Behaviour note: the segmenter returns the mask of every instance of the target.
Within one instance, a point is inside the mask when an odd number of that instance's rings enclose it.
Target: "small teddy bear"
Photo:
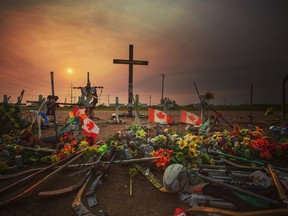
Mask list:
[[[43,145],[43,141],[38,138],[39,137],[34,136],[31,130],[32,129],[25,128],[27,129],[22,130],[20,134],[20,140],[24,142],[23,145],[26,145],[30,147],[41,146]]]

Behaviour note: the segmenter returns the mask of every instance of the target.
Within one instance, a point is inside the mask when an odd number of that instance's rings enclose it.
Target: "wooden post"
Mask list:
[[[133,57],[133,45],[129,45],[129,58],[128,60],[118,59],[114,59],[113,62],[115,64],[128,64],[129,66],[129,73],[128,90],[128,104],[132,104],[133,98],[133,65],[148,65],[148,61],[138,60],[134,60]],[[133,116],[132,113],[132,107],[128,107],[128,116]]]

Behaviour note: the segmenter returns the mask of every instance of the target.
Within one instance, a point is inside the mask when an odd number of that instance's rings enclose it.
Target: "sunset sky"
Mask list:
[[[164,85],[164,96],[176,101],[180,106],[200,102],[193,83],[195,82],[201,94],[211,91],[215,97],[212,104],[241,104],[250,102],[250,87],[253,83],[253,103],[282,103],[282,80],[288,72],[288,1],[264,0],[124,0],[0,0],[0,88],[1,102],[4,94],[11,96],[11,102],[15,102],[21,91],[25,90],[24,100],[37,100],[40,94],[46,97],[52,93],[51,87],[50,72],[54,72],[55,95],[59,96],[59,102],[71,101],[71,86],[86,86],[87,72],[89,72],[92,85],[105,86],[99,103],[113,103],[117,95],[121,103],[127,103],[128,89],[128,65],[113,64],[113,59],[128,59],[129,44],[134,44],[134,59],[150,61],[148,66],[134,66],[134,94],[140,94],[140,103],[159,104],[161,98],[162,78],[161,74],[165,74]],[[80,96],[80,90],[72,90],[73,96]]]

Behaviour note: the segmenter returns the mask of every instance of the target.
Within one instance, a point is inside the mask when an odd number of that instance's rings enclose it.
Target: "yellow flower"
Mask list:
[[[178,141],[178,144],[180,148],[181,149],[185,148],[185,142],[183,141]],[[187,142],[186,143],[187,145]]]
[[[191,140],[192,138],[192,134],[188,133],[190,134],[186,134],[184,137],[185,140]]]
[[[189,150],[190,154],[194,155],[196,151],[196,149],[194,148],[189,148]]]
[[[145,137],[147,133],[142,129],[140,130],[138,130],[135,135],[137,136],[135,137],[141,139],[145,138]]]
[[[117,146],[116,151],[120,151],[124,149],[124,146],[122,144],[121,146]]]
[[[116,147],[118,145],[117,141],[113,140],[112,140],[110,144],[111,146]]]
[[[196,148],[197,146],[198,145],[194,142],[190,142],[189,144],[189,148]]]
[[[242,144],[243,143],[245,145],[249,145],[251,140],[249,137],[244,137],[243,140]]]
[[[90,144],[86,141],[84,140],[80,142],[79,147],[83,148],[83,149],[88,147],[89,145]]]

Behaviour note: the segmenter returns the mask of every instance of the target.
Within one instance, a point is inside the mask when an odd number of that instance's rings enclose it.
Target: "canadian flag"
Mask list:
[[[181,117],[180,121],[183,123],[189,124],[198,125],[202,124],[202,118],[196,115],[191,113],[184,110],[181,110]]]
[[[70,113],[69,111],[69,113],[70,118],[72,118],[76,116],[80,116],[79,117],[84,114],[85,114],[85,109],[79,109],[79,107],[77,106],[75,107],[74,108]]]
[[[173,121],[173,120],[170,116],[163,112],[159,110],[149,108],[148,113],[148,121],[152,122],[165,123],[172,123]]]
[[[82,134],[92,137],[96,139],[98,136],[100,130],[98,126],[89,118],[88,117],[87,115],[81,115],[81,117],[83,120],[82,130]]]

